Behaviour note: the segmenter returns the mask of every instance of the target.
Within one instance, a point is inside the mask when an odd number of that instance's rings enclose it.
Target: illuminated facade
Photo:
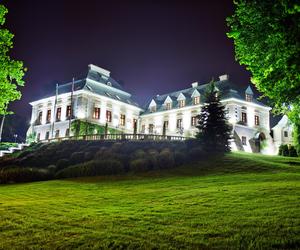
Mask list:
[[[58,86],[56,92],[48,97],[30,103],[32,107],[31,125],[27,134],[34,134],[37,140],[44,140],[72,136],[73,132],[71,125],[73,121],[79,120],[105,127],[112,128],[121,133],[135,133],[177,136],[194,137],[197,132],[197,118],[204,103],[204,97],[208,84],[200,85],[196,82],[192,83],[191,87],[186,89],[162,95],[157,95],[142,109],[132,98],[131,94],[125,91],[122,86],[110,77],[110,72],[94,65],[90,65],[86,78]],[[241,94],[237,91],[229,80],[228,75],[222,75],[215,84],[221,94],[221,102],[226,106],[229,121],[233,127],[233,140],[231,144],[233,150],[239,150],[249,152],[259,152],[273,154],[276,150],[270,134],[270,129],[269,125],[271,108],[259,102],[255,99],[250,86]]]

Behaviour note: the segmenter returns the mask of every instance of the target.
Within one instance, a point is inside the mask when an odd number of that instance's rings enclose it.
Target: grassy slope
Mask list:
[[[221,248],[275,248],[300,248],[300,160],[288,158],[241,154],[230,154],[222,162],[215,160],[208,163],[201,163],[168,171],[148,173],[144,175],[119,177],[103,177],[53,181],[25,184],[0,186],[0,249],[23,248],[49,249],[82,248],[123,248],[186,248],[190,249]]]

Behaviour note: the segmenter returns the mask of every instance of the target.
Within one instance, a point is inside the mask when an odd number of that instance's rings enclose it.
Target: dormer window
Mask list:
[[[193,98],[193,104],[196,105],[200,104],[200,96],[197,96]]]
[[[185,106],[185,100],[179,100],[179,108],[181,108]]]
[[[112,83],[111,82],[107,82],[108,87],[109,86],[112,86]]]
[[[252,102],[253,98],[253,96],[249,94],[247,94],[245,95],[246,101],[251,102]]]
[[[167,103],[166,104],[166,110],[170,110],[172,108],[172,104],[169,102]]]
[[[150,112],[156,112],[156,106],[151,106],[150,108]]]

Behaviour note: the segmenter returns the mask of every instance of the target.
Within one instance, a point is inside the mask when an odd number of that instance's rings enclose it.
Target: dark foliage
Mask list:
[[[199,131],[196,137],[198,138],[199,142],[203,149],[209,153],[224,153],[230,151],[229,141],[231,138],[231,127],[227,121],[225,107],[221,104],[220,99],[220,93],[216,88],[214,82],[212,82],[209,90],[206,94],[206,102],[202,108],[199,116],[198,127]]]

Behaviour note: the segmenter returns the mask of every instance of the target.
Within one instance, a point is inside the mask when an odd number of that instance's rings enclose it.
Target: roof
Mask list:
[[[253,95],[253,92],[251,86],[249,85],[246,90],[245,93],[251,95]]]
[[[172,104],[172,108],[178,108],[178,104],[177,97],[182,93],[186,98],[185,102],[185,106],[193,106],[193,100],[192,95],[196,89],[202,96],[206,93],[209,83],[204,84],[173,92],[155,96],[144,106],[144,110],[145,110],[143,114],[154,113],[149,110],[149,105],[152,100],[156,101],[157,106],[155,112],[165,111],[164,102],[168,96],[173,100]],[[245,101],[244,93],[240,94],[235,85],[227,79],[215,82],[216,87],[220,90],[221,94],[221,100],[232,98],[234,98]],[[256,104],[265,107],[269,107],[264,104],[260,102],[253,98],[252,102]],[[205,101],[201,97],[200,102],[202,103]],[[246,89],[249,89],[250,85],[249,87]],[[252,92],[251,88],[250,89]]]
[[[291,123],[286,115],[284,115],[281,119],[272,129],[274,129],[281,128],[279,129],[285,128],[291,126]]]
[[[124,88],[115,80],[110,76],[110,72],[94,65],[89,65],[89,69],[85,77],[82,79],[74,81],[74,91],[81,90],[85,90],[95,94],[100,95],[123,102],[127,104],[133,105],[139,108],[139,106],[135,100],[133,100],[132,95],[124,90]],[[69,83],[63,84],[58,86],[58,95],[72,92],[72,82],[67,82]],[[48,95],[43,97],[44,98],[55,96],[55,89],[54,91]]]

